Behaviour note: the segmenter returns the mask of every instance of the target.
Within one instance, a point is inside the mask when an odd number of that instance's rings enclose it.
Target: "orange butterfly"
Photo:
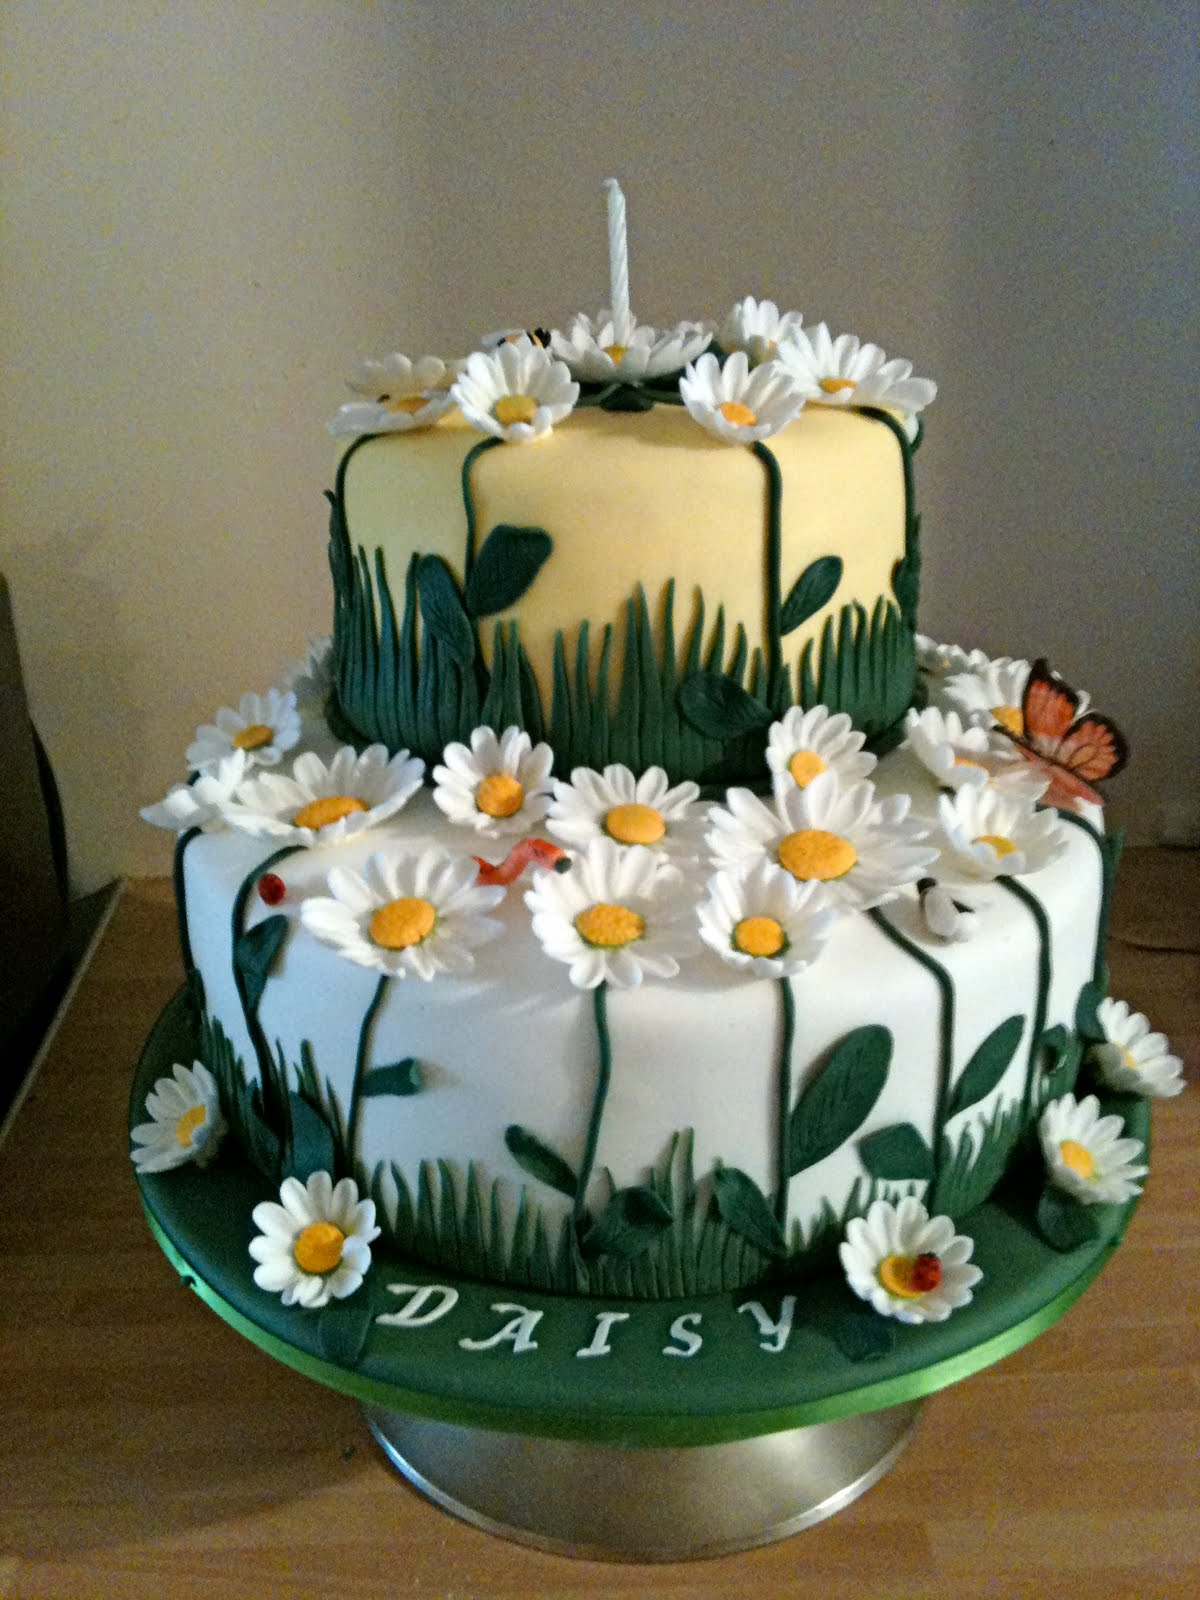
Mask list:
[[[1122,733],[1108,717],[1092,713],[1077,716],[1081,695],[1050,671],[1045,657],[1034,662],[1023,695],[1020,730],[1001,728],[1020,754],[1050,780],[1041,804],[1072,810],[1077,799],[1101,806],[1103,798],[1093,786],[1119,772],[1128,761],[1128,745]]]

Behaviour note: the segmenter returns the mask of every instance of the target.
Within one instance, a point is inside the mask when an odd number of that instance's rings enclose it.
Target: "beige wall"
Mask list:
[[[333,449],[322,428],[356,359],[392,348],[457,352],[488,327],[596,308],[606,287],[602,177],[619,174],[629,197],[632,298],[648,318],[719,313],[741,292],[765,293],[910,356],[942,385],[918,468],[926,552],[924,619],[936,635],[1054,659],[1128,726],[1137,752],[1119,807],[1142,837],[1200,826],[1195,524],[1189,431],[1194,413],[1194,73],[1185,6],[882,4],[419,3],[10,3],[0,9],[5,80],[0,562],[10,579],[33,708],[61,778],[80,888],[120,871],[163,870],[169,843],[136,818],[179,775],[192,728],[247,687],[263,688],[329,619],[323,501]]]

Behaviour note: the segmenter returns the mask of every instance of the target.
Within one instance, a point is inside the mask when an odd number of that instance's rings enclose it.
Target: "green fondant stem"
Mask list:
[[[463,461],[461,472],[461,482],[466,522],[466,537],[463,576],[464,585],[470,578],[476,555],[476,514],[471,479],[472,469],[476,460],[485,452],[501,444],[502,440],[489,436],[475,444],[467,453]]]
[[[1101,901],[1098,918],[1096,947],[1093,968],[1093,982],[1104,985],[1107,969],[1106,954],[1116,868],[1123,844],[1123,830],[1119,829],[1110,834],[1105,834],[1093,824],[1075,812],[1059,810],[1060,819],[1073,825],[1088,835],[1096,845],[1100,862],[1101,878]]]
[[[873,407],[861,407],[860,414],[884,424],[893,434],[900,449],[903,467],[905,496],[905,559],[911,562],[917,559],[918,523],[915,513],[914,479],[912,457],[913,445],[898,420],[888,411]]]
[[[769,705],[774,706],[782,669],[782,615],[781,530],[782,478],[776,458],[763,442],[755,442],[750,448],[766,469],[768,481],[765,584],[767,599],[767,682],[765,699]]]
[[[350,1170],[347,1175],[357,1178],[356,1166],[358,1159],[357,1147],[361,1105],[361,1085],[366,1072],[371,1046],[374,1022],[390,980],[390,975],[384,972],[380,977],[371,1001],[364,1016],[359,1035],[349,1109],[346,1145],[346,1159]]]
[[[1034,920],[1038,937],[1038,988],[1029,1054],[1021,1105],[1021,1128],[1025,1127],[1029,1120],[1034,1078],[1038,1064],[1041,1037],[1044,1030],[1051,973],[1049,924],[1043,905],[1025,886],[1012,877],[1000,877],[996,881],[1012,895],[1026,905]]]
[[[186,831],[179,836],[174,849],[172,875],[177,917],[179,943],[185,974],[190,978],[195,968],[188,926],[183,872],[184,864],[184,854],[188,846],[202,831],[198,826]]]
[[[584,1213],[586,1196],[594,1164],[603,1113],[611,1078],[611,1043],[607,1014],[607,983],[603,980],[593,991],[593,1005],[598,1047],[598,1063],[597,1078],[573,1209],[573,1221],[578,1225]]]
[[[264,1112],[270,1125],[278,1130],[281,1126],[282,1108],[268,1105],[273,1074],[274,1063],[255,1007],[250,1005],[236,960],[233,965],[235,985],[258,1065]],[[260,877],[287,857],[305,847],[293,844],[281,847],[270,855],[247,874],[239,887],[232,909],[232,935],[231,950],[235,949],[245,930],[245,907],[250,894]]]
[[[955,992],[953,982],[943,966],[911,940],[875,908],[867,913],[883,934],[926,969],[935,978],[940,994],[939,1051],[933,1134],[931,1143],[934,1177],[929,1187],[931,1195],[941,1170],[952,1064],[952,1055],[955,1025]]]
[[[795,1026],[795,1004],[791,981],[786,977],[779,980],[783,1023],[778,1072],[777,1170],[776,1217],[785,1238],[786,1234],[789,1179],[788,1142],[792,1087],[791,1060]]]

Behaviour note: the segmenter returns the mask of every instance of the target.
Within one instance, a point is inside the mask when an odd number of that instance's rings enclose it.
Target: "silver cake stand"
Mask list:
[[[908,1443],[923,1402],[913,1401],[860,1415],[721,1444],[684,1447],[633,1447],[533,1437],[431,1420],[368,1404],[363,1407],[369,1427],[389,1459],[414,1486],[442,1508],[485,1531],[553,1553],[595,1560],[657,1562],[720,1556],[788,1537],[842,1510],[886,1474]]]

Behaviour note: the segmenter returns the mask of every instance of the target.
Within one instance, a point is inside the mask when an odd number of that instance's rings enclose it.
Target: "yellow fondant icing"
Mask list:
[[[369,936],[376,945],[391,950],[406,949],[421,943],[433,930],[436,920],[435,907],[424,897],[402,897],[387,903],[374,912],[369,925]]]
[[[509,818],[520,810],[525,798],[523,786],[514,776],[503,772],[494,772],[485,777],[475,790],[475,803],[478,810],[493,818]]]
[[[789,834],[780,843],[777,853],[778,862],[796,878],[802,880],[832,881],[845,875],[855,864],[858,858],[854,845],[843,837],[823,829],[804,829]]]
[[[799,788],[805,788],[817,776],[827,770],[827,766],[823,759],[813,751],[802,750],[795,753],[788,764],[788,771]]]
[[[492,623],[516,620],[545,705],[551,702],[554,633],[561,627],[570,660],[581,621],[589,621],[595,653],[605,624],[612,624],[620,648],[627,603],[641,583],[660,643],[665,589],[675,579],[675,642],[681,647],[693,620],[697,588],[703,593],[709,626],[723,603],[729,638],[741,622],[752,648],[766,644],[765,472],[750,450],[734,448],[708,434],[680,406],[657,405],[646,414],[577,409],[541,440],[537,451],[505,446],[477,457],[470,474],[479,544],[498,523],[545,529],[553,541],[552,553],[526,594],[481,630],[485,660],[491,660]],[[870,612],[881,595],[891,599],[892,568],[904,554],[905,507],[902,462],[894,435],[881,424],[847,409],[813,406],[769,440],[781,474],[781,581],[785,594],[811,561],[836,553],[844,562],[842,581],[828,604],[785,638],[784,659],[794,669],[806,640],[818,637],[827,617],[856,599]],[[482,439],[453,407],[431,428],[384,435],[358,448],[346,472],[345,501],[350,541],[369,553],[381,548],[394,594],[400,592],[412,553],[441,555],[462,580],[466,526],[460,477],[465,456]]]
[[[493,408],[493,415],[502,426],[509,426],[515,423],[531,423],[537,411],[537,403],[531,396],[523,394],[502,395]]]
[[[1009,705],[1002,705],[991,708],[991,714],[998,725],[1011,735],[1021,736],[1024,731],[1023,714],[1021,708]]]
[[[238,732],[233,738],[232,743],[235,748],[245,750],[257,749],[270,742],[273,737],[273,730],[270,726],[263,724],[251,724]]]
[[[341,1260],[345,1237],[341,1230],[330,1222],[318,1222],[306,1226],[297,1237],[293,1246],[293,1257],[302,1271],[314,1274],[322,1274],[333,1270]]]
[[[881,1284],[890,1294],[903,1299],[918,1298],[923,1291],[915,1284],[917,1259],[909,1255],[893,1254],[882,1258],[877,1269],[877,1275]]]
[[[575,928],[587,944],[600,948],[611,949],[622,947],[640,938],[644,932],[645,925],[643,916],[622,905],[601,902],[589,907],[574,918]]]
[[[1005,836],[993,834],[978,836],[973,842],[990,845],[998,857],[1003,858],[1014,852],[1016,847],[1012,840]]]
[[[616,806],[607,812],[605,819],[605,831],[615,840],[624,844],[653,845],[662,839],[666,831],[665,822],[659,811],[652,807],[637,803]]]
[[[182,1114],[176,1123],[176,1142],[183,1147],[190,1147],[194,1134],[206,1121],[207,1113],[204,1105],[195,1105]]]
[[[757,417],[751,408],[738,401],[725,401],[718,408],[723,418],[728,422],[737,426],[753,426],[757,421]]]
[[[771,957],[777,955],[783,948],[786,942],[786,936],[780,922],[769,916],[761,915],[742,919],[735,926],[733,932],[733,944],[736,949],[753,957]]]
[[[304,806],[295,814],[293,821],[295,826],[312,829],[319,829],[332,824],[352,814],[365,812],[368,808],[362,799],[351,796],[329,796],[316,799]]]
[[[1083,1145],[1073,1140],[1066,1140],[1059,1143],[1060,1156],[1065,1166],[1085,1180],[1091,1180],[1095,1171],[1095,1161],[1090,1151]]]

